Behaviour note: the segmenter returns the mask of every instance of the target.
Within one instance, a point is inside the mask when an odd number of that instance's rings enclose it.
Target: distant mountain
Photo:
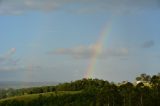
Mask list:
[[[17,89],[22,88],[34,87],[45,86],[50,86],[60,84],[57,82],[30,82],[16,81],[0,81],[0,88],[2,89],[3,88],[4,89],[13,88]]]

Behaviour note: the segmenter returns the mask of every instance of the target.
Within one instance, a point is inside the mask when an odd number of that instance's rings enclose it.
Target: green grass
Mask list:
[[[70,95],[75,94],[81,93],[81,91],[59,91],[57,92],[51,92],[45,93],[33,94],[29,94],[20,96],[16,96],[3,99],[0,100],[0,104],[1,103],[5,101],[12,100],[24,101],[27,102],[38,98],[40,96],[38,95],[46,96],[46,97],[51,95],[56,96],[56,95],[59,96],[66,94],[72,94]]]

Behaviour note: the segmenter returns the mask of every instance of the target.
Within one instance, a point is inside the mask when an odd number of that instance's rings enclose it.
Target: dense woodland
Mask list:
[[[73,82],[60,84],[55,86],[36,87],[32,88],[16,89],[6,89],[8,90],[2,89],[0,91],[0,106],[160,106],[160,72],[159,74],[151,76],[146,74],[142,74],[136,78],[137,83],[133,83],[126,81],[116,84],[115,83],[97,79],[86,79],[78,80]]]

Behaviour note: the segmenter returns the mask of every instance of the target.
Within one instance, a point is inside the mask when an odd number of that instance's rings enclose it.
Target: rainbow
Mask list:
[[[100,33],[100,35],[97,41],[96,42],[93,46],[93,51],[91,55],[91,57],[89,61],[89,63],[87,67],[86,74],[85,72],[84,78],[88,78],[86,79],[91,78],[92,78],[92,76],[93,72],[96,67],[96,65],[98,57],[102,52],[104,43],[105,43],[105,39],[109,36],[109,33],[111,29],[111,22],[113,21],[110,21],[106,23],[104,28],[103,29]]]

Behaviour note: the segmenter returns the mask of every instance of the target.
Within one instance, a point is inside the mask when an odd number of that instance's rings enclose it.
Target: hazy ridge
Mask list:
[[[31,82],[17,81],[0,81],[0,88],[3,89],[13,88],[16,89],[23,88],[34,87],[47,86],[56,85],[60,83],[58,82]]]

